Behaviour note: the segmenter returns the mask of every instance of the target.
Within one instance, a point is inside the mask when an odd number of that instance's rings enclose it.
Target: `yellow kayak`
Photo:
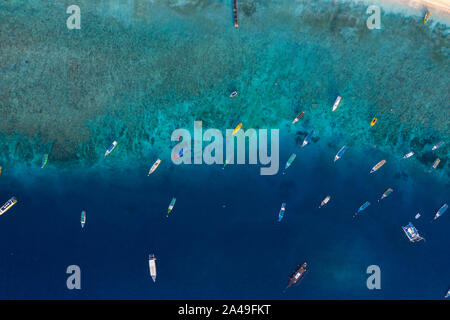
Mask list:
[[[373,126],[374,126],[378,119],[374,117],[372,120],[370,125]]]
[[[240,123],[240,125],[239,123],[233,131],[232,135],[236,134],[241,128],[242,127],[242,123]]]

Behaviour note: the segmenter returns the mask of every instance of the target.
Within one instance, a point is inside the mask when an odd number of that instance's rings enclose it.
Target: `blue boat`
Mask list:
[[[435,220],[444,214],[444,212],[448,209],[448,205],[446,202],[437,212],[433,220]]]
[[[283,219],[285,212],[286,203],[282,203],[282,205],[279,213],[278,222],[279,222]]]
[[[402,227],[403,230],[408,238],[411,242],[417,242],[425,239],[420,236],[418,231],[410,221],[408,224],[408,225]]]
[[[444,145],[444,141],[441,141],[439,142],[432,147],[432,151],[433,151],[439,148],[443,145]]]
[[[341,158],[347,149],[348,148],[345,144],[338,152],[335,157],[334,159],[334,163],[335,162]]]
[[[180,157],[184,152],[184,148],[181,148],[179,152],[173,156],[173,160],[174,160]]]
[[[371,202],[367,201],[362,205],[360,207],[353,217],[357,217],[355,216],[358,215],[361,211],[365,210],[369,205],[370,207],[370,203]]]
[[[303,142],[302,146],[301,146],[302,148],[308,144],[311,138],[314,133],[314,130],[312,130],[306,137]]]
[[[378,201],[378,202],[383,199],[389,196],[393,191],[393,189],[392,188],[388,188],[383,194],[379,200]]]

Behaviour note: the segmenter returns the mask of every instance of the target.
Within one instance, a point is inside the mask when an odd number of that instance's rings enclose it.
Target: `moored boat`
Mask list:
[[[282,203],[281,209],[280,209],[278,218],[278,222],[280,222],[283,218],[285,213],[286,203]]]
[[[242,127],[242,123],[239,123],[235,128],[232,133],[232,135],[236,134],[241,128]]]
[[[331,198],[332,197],[328,196],[320,203],[322,204],[318,207],[320,208],[327,204]]]
[[[285,290],[291,286],[297,283],[303,278],[307,271],[307,263],[305,262],[300,266],[299,266],[297,270],[291,275],[287,286],[286,286]]]
[[[154,172],[158,167],[160,165],[161,161],[160,159],[157,159],[150,169],[148,173],[148,176]]]
[[[305,113],[303,110],[298,116],[297,114],[297,116],[292,122],[292,124],[294,124],[300,120],[303,116]]]
[[[445,210],[446,212],[448,208],[448,204],[446,203],[437,211],[433,220],[435,220],[441,216],[445,213]]]
[[[167,218],[168,216],[171,212],[172,211],[176,201],[176,200],[175,196],[171,201],[168,208],[168,211]]]
[[[439,164],[441,160],[438,158],[437,158],[430,169],[429,170],[428,172],[434,171],[437,167]]]
[[[380,169],[386,162],[386,160],[383,160],[381,161],[374,166],[371,170],[370,173],[372,173]]]
[[[361,212],[367,208],[369,206],[370,206],[371,203],[368,201],[367,200],[364,204],[363,203],[353,217],[355,217]]]
[[[408,237],[409,241],[413,242],[417,242],[425,239],[421,237],[418,231],[410,221],[407,226],[402,226],[402,229],[407,237]]]
[[[10,209],[17,203],[17,199],[14,197],[13,197],[7,201],[1,208],[0,206],[0,215],[4,214],[6,212]]]
[[[378,201],[378,202],[383,199],[389,196],[393,191],[393,189],[392,188],[388,188],[383,194],[379,200]]]
[[[156,258],[154,254],[150,254],[149,257],[149,269],[151,277],[154,283],[155,281],[156,283],[156,274],[157,276],[156,269]]]
[[[314,130],[312,130],[305,138],[303,142],[301,147],[303,148],[305,146],[309,143],[311,138],[314,133]]]
[[[290,166],[295,159],[296,158],[296,154],[294,152],[289,158],[285,166],[285,170]]]
[[[48,161],[48,154],[44,154],[42,158],[41,167],[42,168],[44,168]]]
[[[108,148],[105,153],[104,157],[106,158],[106,156],[107,156],[115,149],[117,145],[117,141],[113,141],[113,142]]]
[[[378,119],[375,117],[374,117],[371,122],[370,125],[372,127],[375,125]]]
[[[335,162],[341,158],[347,149],[348,148],[345,144],[338,152],[335,157],[334,159],[334,163]]]
[[[332,111],[333,112],[338,108],[339,104],[341,101],[342,97],[340,96],[338,96],[335,101],[333,106]]]
[[[403,156],[403,159],[405,159],[409,158],[414,155],[414,152],[412,151],[408,153]]]
[[[430,11],[427,10],[425,13],[424,20],[424,24],[427,24],[429,22],[430,16],[431,16]]]
[[[235,98],[233,97],[237,96],[238,92],[237,94],[237,91],[233,91],[230,95],[231,98]]]
[[[80,223],[81,221],[81,226],[83,229],[86,222],[86,212],[84,210],[81,212]]]
[[[444,141],[440,141],[432,147],[432,151],[433,151],[441,147],[441,146],[445,144]]]

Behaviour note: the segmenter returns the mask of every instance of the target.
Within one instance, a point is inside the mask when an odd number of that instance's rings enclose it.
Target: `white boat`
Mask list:
[[[148,173],[148,176],[154,172],[157,168],[161,162],[160,158],[159,160],[158,158],[154,164],[153,164]]]
[[[408,153],[403,156],[403,159],[405,159],[409,158],[414,155],[414,152],[412,151]]]
[[[347,149],[348,148],[345,144],[338,152],[335,157],[334,159],[334,163],[335,162],[341,158]]]
[[[115,148],[117,145],[117,141],[114,141],[109,147],[106,151],[104,156],[106,159],[106,156],[110,154]]]
[[[415,219],[419,219],[421,217],[420,213],[418,213],[415,215]]]
[[[156,269],[156,265],[155,260],[156,262],[156,256],[155,258],[154,254],[150,254],[149,257],[149,266],[150,274],[152,278],[153,282],[156,282],[156,274],[157,276]]]
[[[342,98],[340,97],[342,96],[338,96],[335,101],[333,106],[332,111],[333,112],[337,109]]]
[[[7,201],[1,208],[0,206],[0,215],[1,215],[8,211],[13,206],[17,203],[17,199],[14,197],[13,197]]]

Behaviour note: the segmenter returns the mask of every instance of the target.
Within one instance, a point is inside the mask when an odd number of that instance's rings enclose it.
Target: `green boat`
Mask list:
[[[168,206],[168,211],[167,218],[168,216],[172,210],[175,204],[176,200],[175,196],[171,201],[169,207]]]
[[[42,158],[42,161],[41,168],[44,168],[48,161],[48,154],[44,154]]]
[[[80,222],[81,222],[81,226],[83,229],[86,222],[86,212],[83,210],[81,213],[81,217]]]

